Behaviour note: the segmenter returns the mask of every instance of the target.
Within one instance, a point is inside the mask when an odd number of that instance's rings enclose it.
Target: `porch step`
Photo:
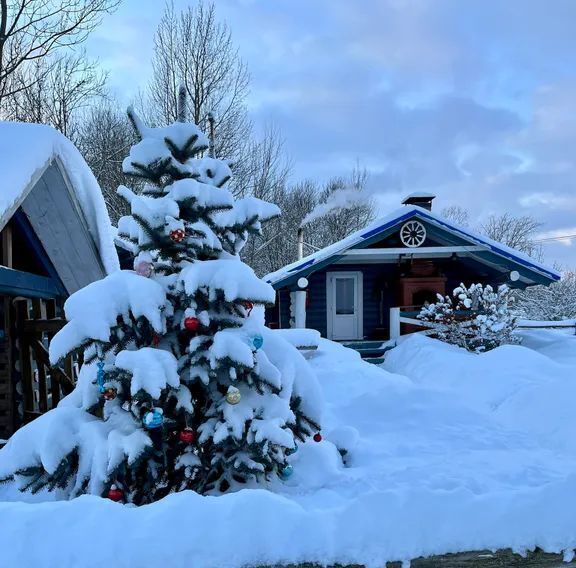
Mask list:
[[[361,355],[362,359],[370,363],[378,365],[384,362],[384,354],[394,347],[381,341],[349,341],[347,342],[343,342],[343,346],[357,351]]]

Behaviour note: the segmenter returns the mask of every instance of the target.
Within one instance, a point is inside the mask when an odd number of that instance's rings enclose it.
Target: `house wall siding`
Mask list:
[[[397,270],[395,265],[378,264],[366,265],[333,265],[309,276],[309,282],[307,304],[307,315],[306,324],[308,328],[318,330],[323,337],[327,337],[327,317],[326,276],[327,272],[363,272],[363,334],[367,337],[371,336],[377,328],[388,327],[388,320],[389,308],[395,305],[396,293]],[[281,328],[289,328],[289,294],[287,290],[282,290],[280,311],[282,316]],[[380,296],[382,293],[383,313],[381,318]]]
[[[399,284],[401,271],[397,264],[378,264],[335,264],[322,269],[308,276],[309,285],[308,290],[306,327],[320,332],[323,337],[327,337],[327,312],[326,281],[328,272],[361,272],[363,276],[363,336],[367,338],[388,336],[389,326],[389,308],[399,305]],[[494,271],[478,265],[468,265],[461,261],[453,262],[448,259],[442,259],[438,264],[440,271],[446,278],[446,293],[451,294],[452,290],[462,282],[468,284],[479,282],[496,286],[503,283],[502,278]],[[290,328],[290,290],[282,289],[277,293],[280,300],[275,307],[267,311],[267,322],[279,323],[281,328]]]

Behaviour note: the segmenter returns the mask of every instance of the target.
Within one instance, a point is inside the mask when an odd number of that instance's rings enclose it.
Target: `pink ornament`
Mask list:
[[[153,266],[152,263],[145,261],[140,261],[135,264],[135,269],[136,273],[147,278],[151,276],[153,270]]]

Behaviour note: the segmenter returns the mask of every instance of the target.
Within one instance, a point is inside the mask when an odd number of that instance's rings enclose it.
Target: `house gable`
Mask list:
[[[70,187],[57,162],[53,162],[44,171],[42,175],[21,204],[21,210],[31,225],[69,295],[88,284],[105,277],[106,273],[99,254],[73,192]]]
[[[559,274],[522,253],[460,227],[418,206],[407,206],[334,244],[265,277],[275,288],[292,287],[298,278],[309,275],[329,265],[361,261],[366,262],[396,262],[404,258],[436,258],[453,255],[474,258],[476,262],[484,264],[501,273],[515,271],[519,273],[520,279],[517,285],[549,284],[559,279]],[[426,239],[419,247],[409,248],[400,242],[399,232],[405,223],[415,219],[426,228]]]

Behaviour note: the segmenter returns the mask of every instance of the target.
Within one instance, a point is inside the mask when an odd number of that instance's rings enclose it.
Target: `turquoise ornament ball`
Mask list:
[[[261,348],[263,344],[264,340],[262,336],[259,334],[252,336],[252,341],[253,345],[257,350]]]
[[[145,427],[149,429],[155,429],[161,427],[163,424],[164,419],[163,416],[163,412],[159,409],[155,409],[147,413],[144,417],[143,422]]]
[[[293,474],[294,470],[293,466],[289,464],[287,464],[281,471],[281,477],[284,479],[288,479]]]

